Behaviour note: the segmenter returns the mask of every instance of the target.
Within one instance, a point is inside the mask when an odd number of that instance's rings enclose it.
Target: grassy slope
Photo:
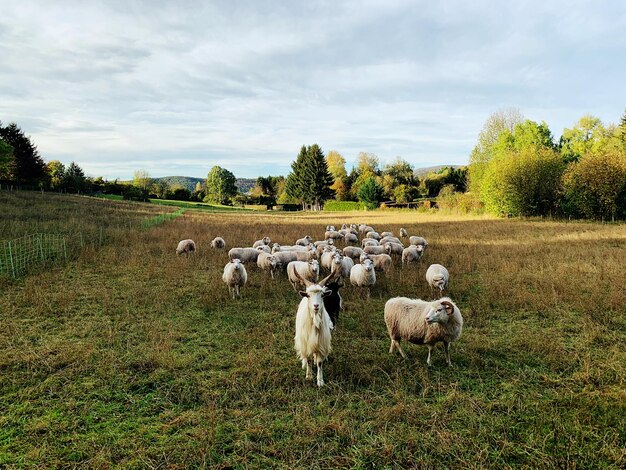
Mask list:
[[[0,465],[22,465],[107,467],[269,466],[299,468],[440,466],[617,467],[625,464],[626,294],[619,279],[625,279],[626,236],[623,226],[478,219],[455,219],[379,213],[302,215],[212,214],[188,211],[182,216],[146,231],[133,230],[97,250],[85,250],[74,264],[0,286],[0,457]],[[401,224],[432,243],[423,265],[396,271],[381,281],[369,302],[348,287],[343,294],[348,310],[342,314],[333,342],[334,351],[325,371],[327,386],[320,391],[306,380],[293,351],[294,316],[299,299],[283,279],[272,281],[252,267],[242,301],[231,302],[220,278],[226,254],[208,251],[208,241],[222,234],[230,246],[247,244],[267,234],[284,243],[308,233],[320,237],[326,224],[366,218],[375,227],[397,230]],[[441,350],[435,351],[433,368],[425,368],[425,349],[408,345],[409,361],[390,355],[382,314],[384,302],[393,295],[428,296],[422,275],[430,262],[440,262],[451,269],[451,294],[466,318],[463,338],[452,347],[453,369],[445,367]],[[199,244],[199,253],[190,259],[176,258],[173,252],[178,239],[191,237]]]

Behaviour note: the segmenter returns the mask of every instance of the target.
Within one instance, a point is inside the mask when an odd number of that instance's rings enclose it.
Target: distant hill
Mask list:
[[[420,178],[425,176],[431,173],[436,173],[441,170],[448,167],[452,167],[456,169],[466,165],[436,165],[438,166],[433,166],[414,169],[414,174]]]
[[[175,185],[179,185],[193,192],[198,182],[204,185],[205,178],[190,177],[184,176],[168,176],[166,177],[155,178],[156,181],[164,181],[171,186]],[[237,178],[235,184],[240,192],[246,193],[253,188],[256,182],[256,179],[244,178]]]

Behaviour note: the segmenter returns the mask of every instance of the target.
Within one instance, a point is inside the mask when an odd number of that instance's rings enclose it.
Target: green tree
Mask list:
[[[598,152],[604,147],[609,137],[606,128],[600,119],[591,115],[585,115],[578,121],[572,129],[564,128],[560,141],[559,146],[561,150],[561,155],[566,163],[577,161],[584,155],[590,152]]]
[[[354,174],[351,174],[350,180],[351,182],[351,191],[354,197],[358,199],[359,188],[371,177],[380,177],[381,175],[379,160],[375,154],[366,152],[359,152],[354,169]]]
[[[208,174],[206,182],[206,194],[205,201],[208,202],[223,204],[228,204],[237,194],[236,179],[233,173],[228,170],[215,165]]]
[[[544,215],[554,212],[557,207],[561,178],[565,166],[559,154],[555,150],[542,147],[529,147],[524,149],[499,154],[490,161],[484,176],[481,188],[481,198],[485,204],[487,210],[498,215],[511,216],[519,216]]]
[[[47,176],[45,164],[36,147],[31,141],[17,125],[16,123],[11,123],[4,128],[0,121],[0,139],[13,148],[13,154],[15,165],[14,177],[17,183],[37,184],[44,182]]]
[[[419,180],[415,176],[412,165],[398,156],[395,161],[387,165],[383,169],[381,182],[386,196],[393,199],[397,202],[409,202],[404,200],[412,194],[417,192],[417,188],[419,184]],[[398,201],[396,195],[396,189],[400,186],[405,186],[403,190],[397,192],[402,201]]]
[[[563,177],[566,211],[573,215],[599,219],[621,217],[626,216],[626,152],[612,149],[609,151],[589,152],[584,155],[576,162],[569,165]]]
[[[149,191],[150,187],[152,184],[153,180],[150,176],[149,172],[146,170],[140,169],[142,170],[135,170],[133,180],[133,185],[139,188],[143,191]]]
[[[394,188],[393,199],[398,203],[407,203],[412,201],[419,196],[418,189],[416,186],[410,185],[400,184]]]
[[[63,181],[62,185],[67,191],[72,192],[83,192],[86,190],[87,184],[85,176],[83,171],[81,167],[74,162],[71,162],[65,170],[63,177]]]
[[[359,188],[358,195],[359,201],[363,202],[368,209],[372,209],[377,208],[384,195],[383,187],[379,184],[374,176],[370,176]]]
[[[292,171],[287,179],[286,186],[287,195],[302,202],[303,206],[310,205],[313,210],[320,210],[324,202],[334,196],[334,191],[330,188],[334,182],[333,178],[328,169],[327,162],[321,149],[316,143],[308,147],[303,146],[295,162],[292,163]]]
[[[471,191],[479,192],[487,165],[494,156],[494,147],[498,140],[501,133],[505,131],[513,132],[516,125],[522,123],[524,118],[520,111],[515,108],[507,108],[496,111],[488,118],[479,134],[477,143],[470,155],[469,174],[469,186]]]
[[[54,160],[49,162],[46,166],[49,176],[52,189],[58,189],[63,186],[66,170],[65,165],[58,160]]]
[[[12,146],[0,139],[0,180],[12,180],[15,178],[16,164],[13,152]]]
[[[345,166],[346,160],[339,152],[332,150],[326,155],[326,159],[329,171],[333,177],[334,181],[331,189],[335,192],[337,200],[347,200],[350,188],[348,184],[348,175]]]

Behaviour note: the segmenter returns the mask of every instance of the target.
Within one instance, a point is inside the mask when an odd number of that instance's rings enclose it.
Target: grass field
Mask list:
[[[43,230],[76,230],[78,226],[108,227],[107,243],[80,251],[72,262],[16,280],[0,279],[0,467],[249,468],[436,468],[623,468],[626,464],[626,227],[622,225],[448,217],[399,212],[297,214],[213,213],[186,209],[184,214],[143,230],[140,225],[170,208],[64,196],[0,195],[0,239]],[[405,228],[430,240],[422,265],[401,269],[398,265],[386,279],[382,275],[369,300],[347,286],[343,291],[346,308],[333,335],[333,352],[323,371],[327,385],[320,390],[305,379],[293,349],[295,311],[300,300],[284,277],[273,281],[252,266],[242,300],[232,301],[220,278],[227,254],[208,250],[211,238],[221,234],[229,246],[246,246],[265,235],[282,244],[308,234],[321,238],[326,223],[366,222],[381,230]],[[426,349],[407,345],[408,360],[388,353],[389,344],[383,319],[384,301],[398,295],[428,298],[423,272],[434,261],[448,266],[451,274],[450,294],[466,318],[463,336],[451,348],[454,367],[447,368],[440,346],[434,353],[432,368],[425,366]],[[188,259],[174,254],[178,240],[194,238],[200,251]]]

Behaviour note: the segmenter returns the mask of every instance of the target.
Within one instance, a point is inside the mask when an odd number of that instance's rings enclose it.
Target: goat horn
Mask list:
[[[335,277],[338,273],[338,270],[337,272],[333,272],[323,279],[317,284],[321,286],[322,287],[324,287],[328,281]]]
[[[307,287],[314,285],[314,283],[313,283],[307,279],[302,277],[298,272],[297,269],[294,268],[294,273],[297,278]]]

